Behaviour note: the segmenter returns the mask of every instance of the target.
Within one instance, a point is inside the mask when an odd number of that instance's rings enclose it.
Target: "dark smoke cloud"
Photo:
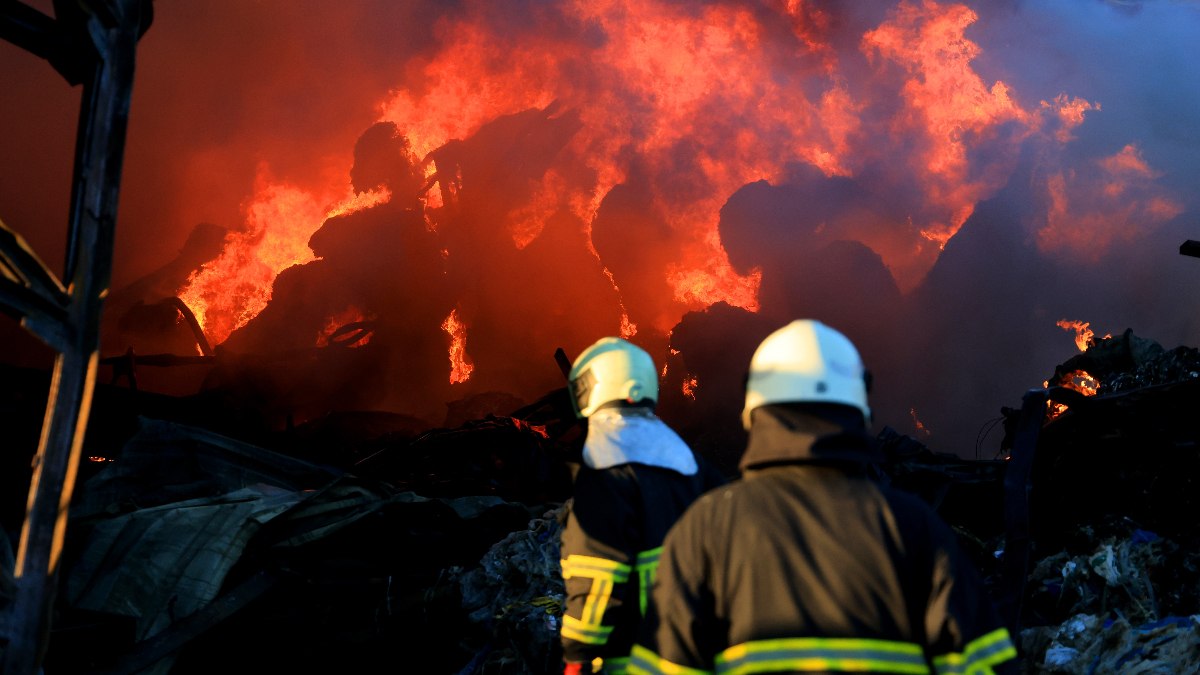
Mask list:
[[[686,138],[641,169],[635,156],[627,179],[608,194],[590,227],[599,262],[589,253],[579,218],[563,209],[549,216],[542,234],[523,250],[501,245],[495,219],[530,197],[526,180],[552,167],[569,178],[588,173],[561,151],[578,128],[571,109],[501,118],[479,133],[443,150],[463,170],[463,214],[438,232],[451,252],[460,303],[475,321],[468,349],[478,365],[471,391],[506,389],[527,397],[561,382],[549,357],[557,345],[573,356],[600,334],[615,331],[622,307],[642,329],[637,339],[668,363],[664,410],[715,448],[737,442],[740,376],[759,337],[798,313],[826,319],[853,335],[876,374],[875,421],[917,435],[916,418],[932,433],[919,436],[938,450],[973,456],[977,438],[1003,406],[1013,406],[1074,353],[1073,335],[1054,325],[1060,319],[1090,321],[1098,336],[1131,329],[1168,347],[1200,342],[1200,261],[1177,255],[1180,242],[1200,236],[1195,189],[1200,167],[1200,70],[1193,66],[1200,5],[1180,2],[1110,2],[973,3],[979,18],[965,33],[982,52],[972,65],[987,85],[1002,80],[1023,110],[1063,94],[1097,103],[1065,144],[1025,138],[1010,124],[974,146],[972,178],[996,177],[998,188],[977,206],[919,283],[899,287],[881,255],[911,243],[931,211],[911,164],[923,141],[904,136],[870,143],[853,178],[828,178],[800,160],[780,180],[749,183],[722,197],[721,239],[736,269],[762,271],[762,310],[756,315],[724,304],[688,313],[671,300],[661,272],[688,243],[686,234],[666,229],[654,197],[700,195],[706,186],[691,180],[699,155]],[[279,180],[308,184],[350,181],[351,149],[380,113],[375,107],[389,90],[428,86],[412,57],[437,53],[451,38],[449,20],[472,13],[517,51],[526,40],[557,41],[576,97],[607,74],[591,71],[582,55],[611,39],[597,21],[577,21],[557,3],[424,2],[282,3],[156,2],[156,17],[139,50],[112,286],[140,284],[190,254],[189,237],[199,222],[235,230],[262,166]],[[78,92],[58,83],[48,66],[4,43],[0,48],[0,87],[5,91],[0,154],[30,159],[0,165],[0,217],[20,231],[51,264],[60,264]],[[1055,200],[1046,187],[1057,176],[1077,190],[1108,178],[1102,163],[1132,144],[1153,174],[1128,191],[1129,202],[1161,194],[1180,207],[1179,214],[1164,221],[1133,213],[1118,233],[1069,219],[1056,224],[1095,246],[1038,246]],[[862,35],[888,18],[889,3],[821,3],[817,37],[830,45],[848,89],[873,104],[860,113],[867,128],[891,119],[900,105],[895,71],[881,77],[861,48]],[[776,20],[764,25],[779,45],[763,50],[774,74],[758,91],[796,86],[812,101],[829,86],[820,53],[795,72],[790,27]],[[360,372],[393,373],[355,351],[311,377],[345,377],[349,391],[331,386],[325,394],[356,402],[387,400],[387,386],[353,388]],[[282,274],[279,297],[318,295],[337,284],[327,264]],[[238,340],[260,348],[286,334],[288,303],[282,299]],[[696,127],[704,138],[727,138],[738,131],[726,117]],[[681,354],[669,357],[666,332],[652,328],[658,316],[681,315],[668,340]],[[689,373],[701,383],[694,400],[680,398],[679,385]],[[503,70],[505,54],[496,53],[478,67]],[[718,417],[728,423],[709,433],[697,424]],[[616,296],[602,269],[611,271],[622,295]],[[999,439],[991,435],[981,453],[990,456]],[[702,3],[677,4],[698,13]],[[761,18],[771,11],[751,2]],[[284,396],[278,386],[261,395]]]

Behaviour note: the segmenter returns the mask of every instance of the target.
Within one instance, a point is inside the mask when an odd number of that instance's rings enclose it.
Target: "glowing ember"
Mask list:
[[[925,436],[929,436],[931,433],[924,424],[918,417],[915,408],[910,408],[910,416],[915,430],[919,433]]]
[[[698,386],[698,378],[693,375],[689,375],[682,381],[682,392],[685,396],[694,400],[696,398],[695,393]]]
[[[612,273],[609,269],[605,268],[602,270],[611,283],[618,297],[621,311],[620,330],[620,338],[629,339],[636,335],[638,330],[637,324],[632,321],[629,316],[617,284]],[[598,257],[593,247],[592,253]]]
[[[1097,394],[1100,387],[1100,382],[1087,372],[1083,370],[1075,370],[1061,376],[1054,384],[1069,389],[1076,391],[1086,396],[1093,396]],[[1053,420],[1066,412],[1068,406],[1064,404],[1047,400],[1047,421]],[[1051,386],[1050,381],[1043,381],[1043,387]]]
[[[338,329],[351,324],[370,320],[360,309],[351,305],[344,310],[330,317],[318,336],[316,342],[317,347],[328,347],[331,343],[330,338]],[[357,348],[370,343],[371,333],[364,333],[349,344],[341,343],[346,347]]]
[[[1100,384],[1096,379],[1084,370],[1076,370],[1069,373],[1062,378],[1059,383],[1062,386],[1079,392],[1087,396],[1094,396],[1098,391]]]
[[[466,353],[467,325],[461,321],[456,309],[451,311],[440,327],[450,336],[451,342],[449,350],[450,370],[449,380],[451,384],[466,382],[470,377],[475,367]]]

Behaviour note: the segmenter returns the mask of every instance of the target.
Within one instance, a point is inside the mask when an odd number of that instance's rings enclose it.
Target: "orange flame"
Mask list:
[[[529,203],[517,209],[508,215],[510,233],[516,249],[523,249],[539,235],[546,221],[563,206],[560,197],[565,190],[565,181],[556,171],[550,171],[543,177],[543,181]]]
[[[328,318],[326,324],[319,332],[316,342],[317,347],[326,347],[330,345],[330,338],[336,330],[349,324],[369,320],[358,307],[350,306],[340,312]],[[357,348],[370,343],[370,333],[347,345],[352,348]]]
[[[395,122],[416,156],[424,160],[448,142],[466,138],[499,116],[556,103],[578,115],[580,125],[525,204],[499,216],[518,250],[540,237],[547,219],[560,211],[577,215],[588,232],[600,204],[613,187],[638,175],[673,235],[672,259],[660,261],[673,296],[651,315],[636,318],[662,331],[676,324],[682,313],[721,302],[758,312],[761,271],[739,272],[732,267],[719,236],[720,210],[733,192],[754,180],[786,182],[797,163],[809,163],[828,176],[855,176],[883,153],[911,147],[911,173],[925,207],[898,230],[862,224],[848,234],[878,251],[903,291],[915,287],[979,202],[1006,184],[1020,141],[1049,128],[1062,143],[1098,104],[1063,94],[1026,110],[1005,81],[985,82],[971,66],[981,48],[965,36],[979,17],[964,5],[922,0],[900,2],[880,25],[863,32],[857,43],[875,77],[901,106],[894,113],[871,97],[877,90],[856,84],[857,64],[841,64],[834,46],[841,23],[818,3],[790,0],[747,8],[724,2],[701,6],[663,0],[570,0],[555,6],[555,22],[586,27],[604,38],[574,45],[551,33],[545,42],[513,50],[512,35],[491,28],[489,12],[448,12],[432,28],[442,49],[420,53],[404,65],[409,78],[379,97],[377,119]],[[312,258],[303,244],[321,222],[320,209],[294,219],[291,254],[264,261],[258,243],[268,229],[254,209],[276,204],[285,188],[263,183],[252,205],[246,234],[232,238],[227,256],[188,284],[187,298],[214,345],[260,310],[269,296],[270,282],[281,269]],[[1131,184],[1142,197],[1127,215],[1158,222],[1181,209],[1176,203],[1138,183],[1153,174],[1132,146],[1095,169],[1111,176],[1109,199],[1130,195]],[[1051,248],[1074,237],[1066,209],[1079,190],[1067,175],[1048,186],[1054,201],[1038,243]],[[447,176],[424,196],[431,229],[437,224],[433,211],[454,208],[462,176]],[[621,300],[621,335],[628,338],[639,331]],[[683,164],[689,175],[666,186],[659,178],[678,175]],[[1013,152],[979,152],[1009,146]],[[304,199],[323,202],[292,188]]]
[[[1047,184],[1050,206],[1045,225],[1036,233],[1039,249],[1049,252],[1069,251],[1083,260],[1093,262],[1113,247],[1136,237],[1141,237],[1183,212],[1183,205],[1163,194],[1163,189],[1152,182],[1162,174],[1147,164],[1136,145],[1129,144],[1116,154],[1070,172],[1052,175]]]
[[[467,325],[460,320],[456,308],[450,312],[440,327],[451,336],[451,342],[449,350],[450,370],[449,380],[451,384],[466,382],[475,368],[466,352]]]
[[[270,299],[272,285],[279,272],[288,267],[316,259],[306,242],[329,216],[361,209],[387,199],[387,192],[345,196],[333,208],[323,208],[330,200],[289,185],[270,182],[265,166],[260,168],[255,198],[246,208],[245,229],[227,235],[223,251],[218,258],[191,274],[177,295],[192,311],[211,344],[219,344],[261,311]]]
[[[1074,330],[1076,334],[1075,339],[1076,346],[1081,352],[1085,352],[1091,343],[1094,333],[1090,328],[1090,322],[1086,322],[1063,319],[1056,322],[1057,326],[1066,330]]]
[[[915,408],[910,408],[910,414],[915,430],[923,435],[928,437],[932,434],[918,417]]]
[[[1085,322],[1063,319],[1056,322],[1057,326],[1066,330],[1074,330],[1076,334],[1075,341],[1076,346],[1081,352],[1085,352],[1091,346],[1095,344],[1094,333],[1090,327],[1090,322]],[[1108,339],[1112,337],[1111,334],[1106,334],[1103,339]]]
[[[1017,122],[1022,134],[1032,133],[1038,122],[1035,116],[1019,107],[1009,95],[1009,88],[1003,81],[987,86],[969,65],[980,53],[978,45],[965,37],[966,29],[978,19],[976,13],[964,5],[942,5],[928,0],[919,3],[903,2],[894,10],[891,20],[863,36],[862,47],[869,57],[877,56],[899,66],[905,79],[901,94],[909,111],[909,119],[896,122],[909,128],[904,130],[920,141],[914,161],[918,175],[927,177],[928,199],[945,213],[945,221],[927,223],[918,230],[940,250],[972,213],[975,202],[998,187],[1008,174],[1001,170],[976,173],[970,163],[971,139],[990,139],[1002,126]]]
[[[682,391],[683,395],[695,400],[696,396],[695,393],[698,386],[698,378],[693,375],[689,375],[682,381]]]
[[[1083,369],[1077,369],[1060,377],[1055,384],[1062,387],[1076,391],[1086,396],[1093,396],[1098,393],[1100,385],[1099,381]],[[1067,411],[1068,405],[1048,400],[1047,405],[1047,421],[1055,419]],[[1043,387],[1050,387],[1050,381],[1043,381]]]
[[[611,271],[606,266],[602,271],[610,281],[617,296],[621,312],[619,335],[625,339],[629,339],[636,335],[638,330],[637,324],[630,319],[619,288]],[[591,253],[599,257],[593,248]]]

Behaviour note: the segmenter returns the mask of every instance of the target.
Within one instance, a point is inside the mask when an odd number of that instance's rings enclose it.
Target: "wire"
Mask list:
[[[989,420],[982,425],[977,435],[975,450],[975,459],[980,459],[980,451],[984,441],[995,427],[1004,421],[1005,417],[1001,416]]]

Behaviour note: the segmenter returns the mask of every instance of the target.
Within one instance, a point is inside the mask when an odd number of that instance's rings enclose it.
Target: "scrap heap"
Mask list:
[[[451,673],[535,673],[556,671],[563,591],[558,568],[558,535],[582,438],[563,388],[508,415],[487,414],[449,429],[419,430],[406,418],[384,414],[336,415],[249,442],[196,426],[195,420],[221,418],[206,399],[175,399],[99,384],[85,453],[88,457],[72,509],[63,575],[46,672],[207,673],[236,652],[246,668],[377,668],[381,663]],[[954,527],[1019,636],[1026,671],[1053,673],[1174,671],[1200,659],[1200,548],[1194,514],[1200,457],[1193,414],[1200,402],[1200,351],[1188,348],[1168,349],[1128,333],[1099,341],[1058,368],[1044,389],[1030,390],[1021,409],[1005,409],[1004,458],[972,460],[932,452],[916,440],[885,428],[878,438],[886,453],[879,477],[926,499]],[[34,390],[3,408],[13,429],[28,424],[41,392]],[[1068,375],[1083,370],[1095,384],[1094,394],[1064,386]]]
[[[1029,559],[1031,563],[1020,603],[1021,644],[1028,664],[1038,672],[1069,673],[1116,672],[1182,672],[1200,661],[1200,533],[1195,516],[1200,475],[1200,450],[1195,415],[1200,405],[1200,350],[1182,346],[1169,350],[1128,330],[1122,335],[1091,342],[1086,351],[1059,365],[1049,383],[1045,421],[1033,447],[1020,448],[1017,440],[1020,411],[1006,410],[1013,433],[1005,439],[1015,453],[1035,451],[1027,464]],[[1095,382],[1094,391],[1081,392],[1069,384],[1081,378]]]

